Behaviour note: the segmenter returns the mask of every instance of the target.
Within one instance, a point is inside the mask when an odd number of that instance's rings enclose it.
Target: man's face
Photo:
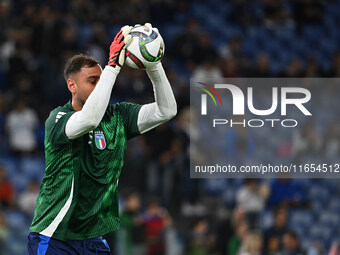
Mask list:
[[[128,204],[126,206],[129,210],[133,211],[137,211],[140,207],[140,198],[136,195],[131,195],[128,199],[126,203]]]
[[[290,251],[294,251],[298,246],[298,241],[288,234],[285,234],[283,237],[283,245],[286,250]]]
[[[285,210],[280,210],[277,214],[275,219],[275,223],[276,227],[277,227],[281,228],[285,226],[287,222],[287,215]]]
[[[80,71],[77,73],[71,75],[70,78],[74,82],[74,86],[71,91],[72,94],[82,106],[84,105],[87,99],[95,87],[99,80],[102,71],[98,64],[97,66],[91,67],[82,67]]]

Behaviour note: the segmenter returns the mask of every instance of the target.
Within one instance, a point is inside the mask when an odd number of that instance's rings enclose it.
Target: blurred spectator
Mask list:
[[[241,77],[241,73],[239,64],[239,60],[235,58],[232,58],[224,61],[222,61],[222,65],[223,77],[228,78],[234,78]]]
[[[246,239],[248,235],[248,225],[246,221],[244,220],[242,220],[238,222],[238,223],[234,225],[235,231],[234,235],[228,240],[227,245],[227,255],[238,255],[240,250],[241,245]]]
[[[180,137],[182,142],[183,152],[187,155],[185,156],[189,156],[189,152],[188,150],[190,139],[189,137],[191,133],[190,120],[190,111],[189,107],[187,107],[183,109],[180,114],[176,119],[176,131],[177,137]]]
[[[73,1],[70,5],[71,10],[73,15],[75,15],[79,21],[84,22],[93,22],[95,18],[95,14],[92,10],[96,7],[92,1],[85,0],[81,1],[82,0],[75,0],[77,1]]]
[[[236,196],[236,206],[241,209],[245,211],[248,217],[251,227],[256,227],[256,223],[258,219],[258,215],[265,207],[265,203],[269,193],[268,187],[264,184],[259,184],[257,179],[246,179],[244,185],[237,191]]]
[[[283,251],[282,255],[306,255],[306,252],[300,247],[300,243],[299,239],[297,235],[294,231],[289,231],[285,233],[283,239]]]
[[[6,221],[5,215],[1,210],[0,212],[0,252],[3,254],[2,252],[6,251],[7,246],[6,243],[8,236],[9,232],[9,228],[8,225]]]
[[[335,53],[333,56],[333,64],[331,68],[326,76],[329,77],[335,77],[339,78],[340,76],[340,51],[336,52]]]
[[[303,25],[307,25],[305,24],[312,25],[321,24],[323,20],[323,1],[319,0],[296,0],[292,2],[294,10],[294,20],[295,20],[297,24],[299,29],[301,29]]]
[[[141,222],[145,224],[146,231],[147,255],[165,255],[165,234],[166,228],[170,225],[172,221],[169,215],[165,209],[161,207],[160,203],[159,203],[158,199],[154,198],[149,203],[146,212],[142,215]]]
[[[248,234],[246,238],[242,243],[240,250],[239,255],[261,255],[262,243],[262,238],[260,234],[256,232],[252,232]]]
[[[235,208],[232,215],[231,220],[232,233],[228,239],[226,241],[227,255],[234,254],[236,255],[239,251],[240,246],[243,239],[244,240],[245,239],[248,233],[249,227],[246,220],[246,215],[244,211],[243,210],[239,208]]]
[[[193,52],[192,59],[196,65],[201,65],[210,60],[211,62],[215,62],[218,60],[218,56],[214,46],[212,44],[211,38],[210,34],[206,33],[202,33],[204,34],[200,34],[198,39],[198,43],[196,43]]]
[[[147,167],[147,174],[148,176],[147,181],[148,191],[153,195],[159,194],[162,198],[166,204],[171,203],[173,193],[175,185],[176,170],[177,158],[180,162],[179,156],[181,155],[182,149],[180,141],[176,137],[175,130],[171,128],[167,125],[161,125],[151,132],[145,135],[146,140],[147,148],[150,153],[149,155],[150,162]],[[160,136],[163,139],[159,139]]]
[[[3,208],[14,208],[15,204],[15,199],[14,188],[13,186],[7,178],[7,174],[6,169],[4,166],[0,166],[0,203]]]
[[[245,127],[241,124],[235,125],[226,133],[225,141],[225,145],[226,155],[230,158],[239,162],[243,162],[247,158],[251,158],[256,150],[256,142],[251,132]],[[242,123],[242,118],[236,115],[232,120],[236,123]]]
[[[286,9],[284,5],[284,1],[280,0],[263,0],[264,8],[264,19],[266,26],[271,27],[277,25],[288,24],[288,25],[292,24],[292,21],[289,15],[289,13]]]
[[[274,179],[271,185],[270,192],[271,194],[269,198],[269,206],[275,207],[276,206],[286,206],[295,208],[299,208],[308,206],[308,202],[304,191],[302,187],[298,183],[294,182],[291,179],[285,178]]]
[[[305,247],[306,253],[308,255],[321,255],[325,254],[324,245],[320,240],[315,240],[317,241],[313,241],[308,247]],[[335,242],[333,242],[330,248],[328,255],[337,255],[338,253],[338,244],[336,240]]]
[[[281,206],[282,207],[277,207],[274,212],[274,225],[267,230],[265,231],[264,240],[264,247],[268,247],[268,251],[271,250],[275,250],[276,245],[275,241],[277,240],[272,241],[269,239],[274,236],[278,238],[279,246],[280,250],[282,246],[282,241],[284,233],[286,233],[288,229],[287,225],[288,223],[287,215],[287,211],[285,207]],[[271,244],[268,242],[272,242]]]
[[[193,79],[197,80],[198,81],[203,81],[207,79],[222,79],[223,75],[220,69],[217,65],[215,65],[213,60],[211,58],[208,60],[202,65],[197,66],[194,70],[193,75]]]
[[[35,180],[31,180],[27,188],[24,192],[19,195],[18,202],[18,207],[25,213],[30,217],[33,216],[35,208],[36,201],[39,194],[39,181]]]
[[[18,100],[16,103],[15,108],[11,111],[9,113],[6,120],[6,130],[9,137],[9,144],[10,148],[15,155],[23,155],[32,154],[35,150],[37,146],[37,142],[35,132],[38,125],[38,118],[36,112],[32,109],[28,108],[24,101]]]
[[[6,0],[2,0],[0,3],[0,27],[4,28],[0,31],[0,42],[4,40],[4,38],[6,35],[8,28],[9,27],[5,25],[8,25],[10,20],[11,2],[12,1]]]
[[[188,97],[189,93],[189,88],[187,85],[187,80],[182,77],[179,76],[178,72],[174,69],[170,69],[167,73],[167,74],[170,84],[176,84],[175,88],[174,86],[173,88],[177,103],[177,108],[179,113],[180,112],[190,105],[190,98]]]
[[[193,227],[187,250],[185,253],[187,255],[200,255],[211,254],[211,248],[214,242],[214,238],[209,233],[209,226],[207,221],[202,219],[196,222]]]
[[[128,255],[132,255],[145,254],[146,250],[145,243],[144,227],[142,223],[141,219],[139,219],[140,209],[140,198],[137,192],[130,192],[127,196],[124,205],[124,210],[121,215],[121,230],[124,230],[125,234],[124,233],[125,238],[123,246],[124,246],[124,254]]]
[[[4,99],[3,95],[0,90],[0,152],[1,154],[4,153],[5,147],[5,142],[4,138],[5,132],[4,128],[5,124],[4,107],[3,108],[4,103]]]
[[[223,44],[222,46],[219,50],[219,54],[222,59],[227,60],[234,58],[234,59],[238,59],[242,58],[241,50],[242,48],[242,37],[238,36],[233,36],[227,44]]]
[[[255,13],[251,11],[251,7],[250,7],[253,3],[252,1],[248,0],[232,0],[230,4],[230,8],[232,11],[230,14],[228,21],[234,23],[235,25],[239,25],[246,26],[255,23],[256,21]]]
[[[61,29],[61,47],[63,50],[63,54],[65,59],[77,53],[78,46],[77,45],[76,38],[77,40],[77,31],[76,27],[72,26],[66,26]]]
[[[107,46],[110,39],[106,33],[104,25],[99,23],[95,23],[93,26],[93,34],[91,38],[89,40],[88,48],[89,54],[99,61],[99,62],[103,67],[106,63],[107,59],[107,52],[104,50]]]
[[[172,1],[165,1],[153,0],[150,5],[148,5],[150,15],[150,19],[157,23],[158,22],[172,22],[174,18],[174,13],[179,12],[186,12],[189,1],[187,0],[182,1],[178,2]],[[144,2],[140,0],[141,4],[142,6]]]
[[[181,196],[178,190],[175,185],[180,183],[180,177],[181,171],[187,169],[183,165],[186,159],[183,154],[183,149],[185,149],[185,141],[181,140],[177,137],[173,139],[171,144],[170,151],[166,154],[160,159],[163,166],[167,166],[163,170],[163,188],[162,197],[164,201],[165,205],[170,206],[180,203]],[[182,133],[177,133],[176,136],[181,134]]]
[[[276,235],[269,235],[268,238],[266,246],[264,248],[264,255],[281,255],[280,242],[280,237]]]
[[[54,65],[58,64],[63,48],[60,47],[60,45],[64,45],[61,40],[62,39],[61,34],[62,27],[60,19],[58,16],[58,12],[54,11],[49,5],[43,5],[34,12],[33,17],[37,20],[36,24],[33,28],[33,47],[36,53],[42,54],[46,59],[47,63],[51,68],[55,68]]]
[[[324,74],[320,69],[320,67],[318,63],[315,58],[312,58],[308,59],[306,68],[305,72],[304,77],[313,78],[323,76]]]
[[[146,22],[150,20],[153,20],[154,16],[149,16],[153,14],[161,16],[160,14],[160,10],[159,9],[158,11],[156,6],[158,1],[154,1],[154,2],[155,3],[150,6],[143,1],[141,0],[133,0],[127,2],[127,6],[123,9],[121,14],[120,14],[124,21],[130,24]],[[168,6],[164,6],[165,9],[170,7]],[[170,8],[169,12],[173,11]],[[165,2],[163,1],[159,1],[163,3]],[[120,6],[116,6],[117,9]],[[152,13],[155,11],[157,13]],[[164,14],[164,10],[162,13]],[[156,9],[151,9],[154,8]]]
[[[319,154],[322,143],[322,141],[317,131],[313,122],[309,121],[305,122],[301,128],[302,129],[298,129],[293,132],[292,143],[292,154],[294,157],[296,162],[298,163],[301,159],[303,156],[307,155],[314,156]]]
[[[4,48],[4,50],[9,50],[6,55],[5,51],[4,56],[8,61],[5,60],[5,65],[8,64],[8,68],[7,75],[6,79],[7,85],[12,91],[17,89],[18,78],[19,80],[23,76],[28,76],[29,73],[33,71],[34,63],[33,65],[34,59],[33,60],[32,50],[28,47],[31,40],[31,34],[29,29],[13,29],[10,33],[11,37],[10,37],[7,45],[5,44],[8,48]]]
[[[296,57],[292,59],[288,64],[285,71],[278,75],[281,77],[290,78],[304,77],[303,76],[303,69],[301,61],[299,58]]]
[[[223,219],[223,218],[218,220],[217,224],[216,235],[215,245],[217,252],[217,254],[225,255],[226,253],[226,246],[227,242],[231,237],[234,233],[233,232],[234,230],[231,221],[232,220],[228,217],[229,218]]]
[[[335,159],[340,153],[340,128],[338,120],[331,122],[328,126],[325,132],[323,137],[322,142],[321,150],[325,158],[330,159]]]
[[[271,63],[269,55],[266,53],[260,53],[259,55],[258,53],[256,60],[256,64],[253,69],[250,70],[249,76],[254,78],[259,77],[257,78],[271,77],[270,69],[270,65]]]
[[[121,79],[120,79],[118,84],[117,85],[117,92],[120,96],[121,97],[126,100],[130,100],[134,98],[140,101],[137,102],[144,102],[145,98],[150,98],[152,89],[151,90],[152,87],[149,82],[146,82],[145,77],[145,73],[138,70],[124,69],[123,68]]]
[[[193,61],[193,57],[196,53],[195,51],[195,47],[199,39],[200,34],[199,30],[199,26],[196,20],[194,19],[189,19],[186,24],[184,31],[177,36],[174,40],[175,43],[172,44],[172,48],[170,48],[170,54],[177,55],[179,59],[181,59],[186,65],[186,66],[189,70],[193,68],[192,67],[193,63],[190,63]]]

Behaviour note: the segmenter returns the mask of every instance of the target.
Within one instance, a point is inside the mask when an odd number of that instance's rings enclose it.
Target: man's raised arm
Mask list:
[[[142,134],[159,125],[169,120],[174,117],[177,113],[177,106],[175,98],[169,82],[167,78],[164,70],[161,63],[156,64],[153,68],[147,69],[147,73],[152,83],[154,92],[155,102],[148,104],[142,106],[139,112],[137,122],[138,128],[141,134]]]
[[[124,26],[115,37],[110,47],[110,52],[108,65],[104,69],[96,86],[85,102],[81,110],[74,113],[69,119],[65,128],[65,133],[69,139],[75,139],[96,128],[99,124],[103,117],[109,102],[113,86],[115,82],[116,78],[120,71],[121,67],[124,63],[125,50],[127,46],[132,40],[130,33],[132,27]]]

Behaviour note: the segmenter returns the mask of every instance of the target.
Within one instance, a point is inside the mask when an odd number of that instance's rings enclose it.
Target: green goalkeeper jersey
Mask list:
[[[141,105],[123,102],[108,106],[103,118],[98,127],[76,139],[70,141],[65,133],[65,127],[68,120],[75,111],[70,102],[62,107],[58,107],[51,112],[45,126],[45,154],[46,160],[45,175],[42,181],[40,193],[38,197],[33,220],[30,231],[62,240],[82,240],[97,237],[113,231],[119,229],[119,218],[117,189],[118,181],[123,163],[127,140],[139,134],[137,123],[137,118]]]

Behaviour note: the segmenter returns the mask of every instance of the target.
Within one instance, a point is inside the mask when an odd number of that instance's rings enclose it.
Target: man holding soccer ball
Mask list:
[[[155,97],[155,103],[140,105],[125,102],[109,105],[110,95],[117,76],[124,63],[126,49],[132,39],[130,32],[133,27],[125,26],[118,33],[111,44],[108,65],[102,70],[96,59],[83,55],[77,55],[69,59],[65,67],[64,73],[68,88],[72,95],[72,100],[64,105],[53,110],[46,121],[45,134],[45,147],[46,163],[45,176],[42,182],[33,220],[28,238],[27,254],[31,255],[92,254],[110,254],[110,250],[106,242],[101,236],[119,228],[119,221],[117,187],[120,173],[123,163],[127,140],[145,132],[167,121],[176,115],[177,110],[175,98],[166,75],[160,62],[145,68],[153,86]],[[152,25],[147,22],[146,26],[152,29]]]

